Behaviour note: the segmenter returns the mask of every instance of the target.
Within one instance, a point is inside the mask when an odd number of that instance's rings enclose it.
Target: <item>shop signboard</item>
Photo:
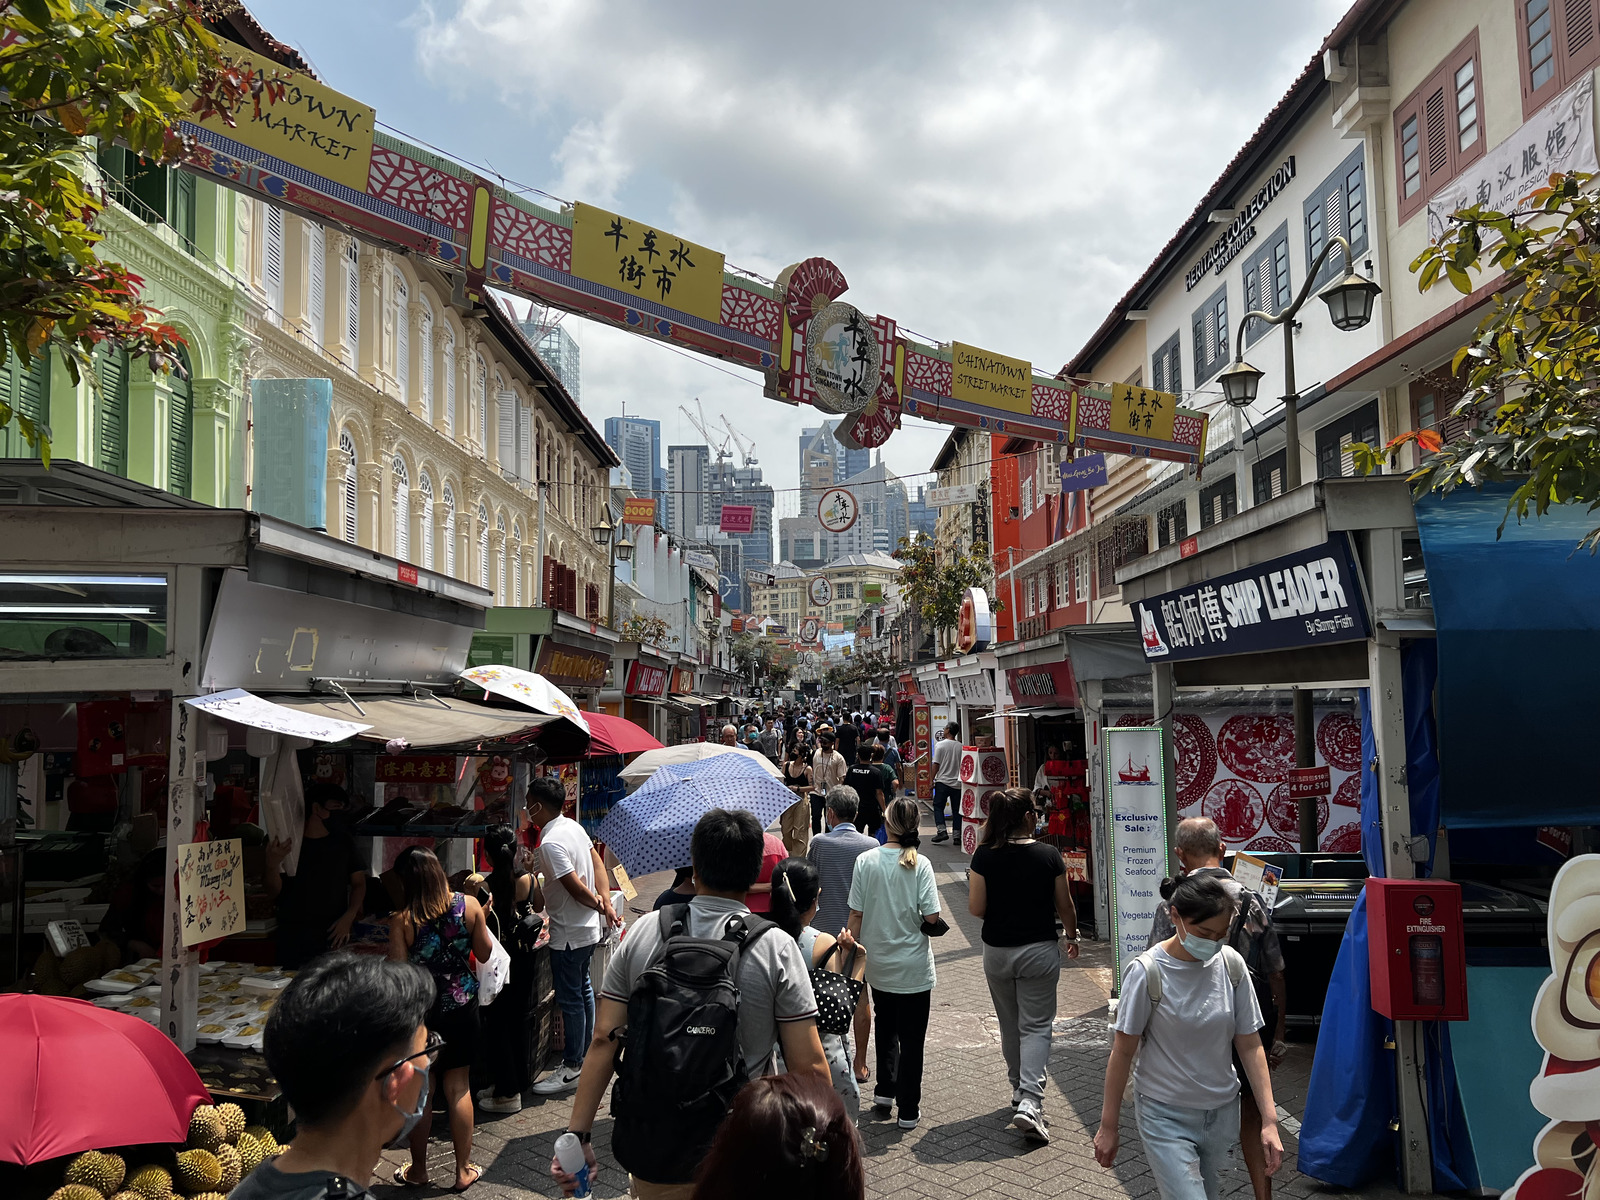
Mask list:
[[[630,696],[659,697],[665,693],[668,681],[668,668],[651,666],[635,660],[630,666],[626,682],[625,694]]]
[[[946,673],[940,672],[926,681],[922,690],[928,701],[937,704],[947,704],[950,699],[950,687]]]
[[[931,712],[926,698],[919,694],[912,700],[913,739],[915,752],[916,794],[920,799],[932,799],[934,773],[931,754],[933,745]]]
[[[1336,531],[1326,543],[1137,602],[1134,608],[1146,660],[1179,661],[1364,640],[1370,629],[1365,600],[1347,535]]]
[[[455,773],[455,758],[450,755],[396,755],[380,754],[375,757],[375,781],[383,783],[424,782],[428,783],[447,782],[453,780]]]
[[[179,908],[183,946],[188,947],[245,932],[242,842],[238,838],[183,844],[179,849],[178,874]]]
[[[978,484],[961,484],[944,487],[929,488],[926,494],[926,504],[931,507],[947,507],[978,503],[979,489]]]
[[[678,667],[672,669],[671,685],[669,691],[674,694],[688,694],[694,692],[694,672],[692,668]]]
[[[980,670],[974,673],[947,676],[951,698],[958,704],[970,707],[992,707],[995,701],[995,696],[992,677],[988,670]]]
[[[1295,767],[1288,770],[1288,792],[1290,800],[1313,799],[1330,795],[1332,791],[1330,770],[1326,764],[1304,768]]]
[[[1111,869],[1112,873],[1114,980],[1120,982],[1125,965],[1145,949],[1159,896],[1159,884],[1165,873],[1167,850],[1162,734],[1159,727],[1107,728],[1105,735]]]
[[[1106,458],[1104,454],[1095,453],[1081,456],[1060,464],[1061,492],[1069,493],[1106,485],[1108,479]]]
[[[625,499],[622,519],[625,524],[654,525],[656,517],[656,499],[648,497],[630,497]]]
[[[724,263],[722,254],[641,222],[580,202],[572,209],[571,272],[574,277],[685,312],[713,324],[721,321]]]
[[[870,604],[883,602],[883,584],[863,583],[861,590],[863,602]]]
[[[720,532],[736,534],[748,534],[753,532],[755,510],[754,506],[723,504],[720,509]]]
[[[978,587],[969,587],[958,611],[957,636],[957,646],[965,655],[987,649],[993,639],[994,631],[993,620],[986,590]]]
[[[1079,703],[1071,667],[1068,661],[1005,669],[1011,697],[1022,707],[1031,708],[1062,707],[1075,708]]]
[[[535,671],[560,689],[593,689],[603,686],[611,658],[603,653],[571,646],[546,639],[541,649]]]

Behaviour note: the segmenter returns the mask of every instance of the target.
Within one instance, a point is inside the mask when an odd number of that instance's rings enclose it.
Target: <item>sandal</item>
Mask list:
[[[393,1181],[395,1185],[406,1188],[421,1188],[429,1186],[426,1180],[420,1182],[412,1180],[409,1176],[409,1164],[402,1164],[394,1169],[393,1176]]]
[[[450,1190],[455,1193],[460,1193],[464,1192],[474,1184],[480,1180],[484,1172],[483,1168],[476,1164],[469,1163],[466,1170],[473,1173],[467,1184],[453,1187]]]

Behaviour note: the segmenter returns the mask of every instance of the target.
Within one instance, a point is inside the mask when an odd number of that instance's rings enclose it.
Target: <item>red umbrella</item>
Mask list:
[[[663,748],[663,744],[632,721],[602,713],[586,712],[582,715],[589,725],[591,735],[590,756],[621,755]]]
[[[147,1143],[184,1141],[195,1105],[210,1102],[210,1095],[180,1049],[155,1027],[134,1016],[100,1008],[78,999],[12,994],[0,997],[0,1120],[0,1160],[24,1165],[89,1149]]]

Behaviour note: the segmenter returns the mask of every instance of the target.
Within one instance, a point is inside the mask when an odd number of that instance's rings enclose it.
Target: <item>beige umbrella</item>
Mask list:
[[[638,786],[653,775],[659,767],[693,762],[723,754],[741,755],[756,761],[774,778],[782,780],[782,772],[763,754],[740,747],[708,742],[698,742],[645,751],[620,771],[620,778],[630,789]]]

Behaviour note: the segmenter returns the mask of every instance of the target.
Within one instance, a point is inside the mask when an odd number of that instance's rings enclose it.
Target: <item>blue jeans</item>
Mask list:
[[[556,1001],[563,1017],[564,1044],[563,1065],[572,1069],[580,1068],[594,1033],[596,1005],[589,969],[596,946],[591,945],[566,949],[551,949],[551,964]]]
[[[1135,1092],[1136,1123],[1162,1200],[1218,1200],[1220,1189],[1219,1176],[1229,1149],[1239,1136],[1239,1098],[1218,1109],[1202,1109],[1167,1105]]]
[[[946,829],[944,809],[948,800],[951,813],[956,841],[959,843],[961,837],[962,819],[960,808],[960,788],[954,785],[935,783],[933,791],[933,808],[937,831],[942,831]]]

